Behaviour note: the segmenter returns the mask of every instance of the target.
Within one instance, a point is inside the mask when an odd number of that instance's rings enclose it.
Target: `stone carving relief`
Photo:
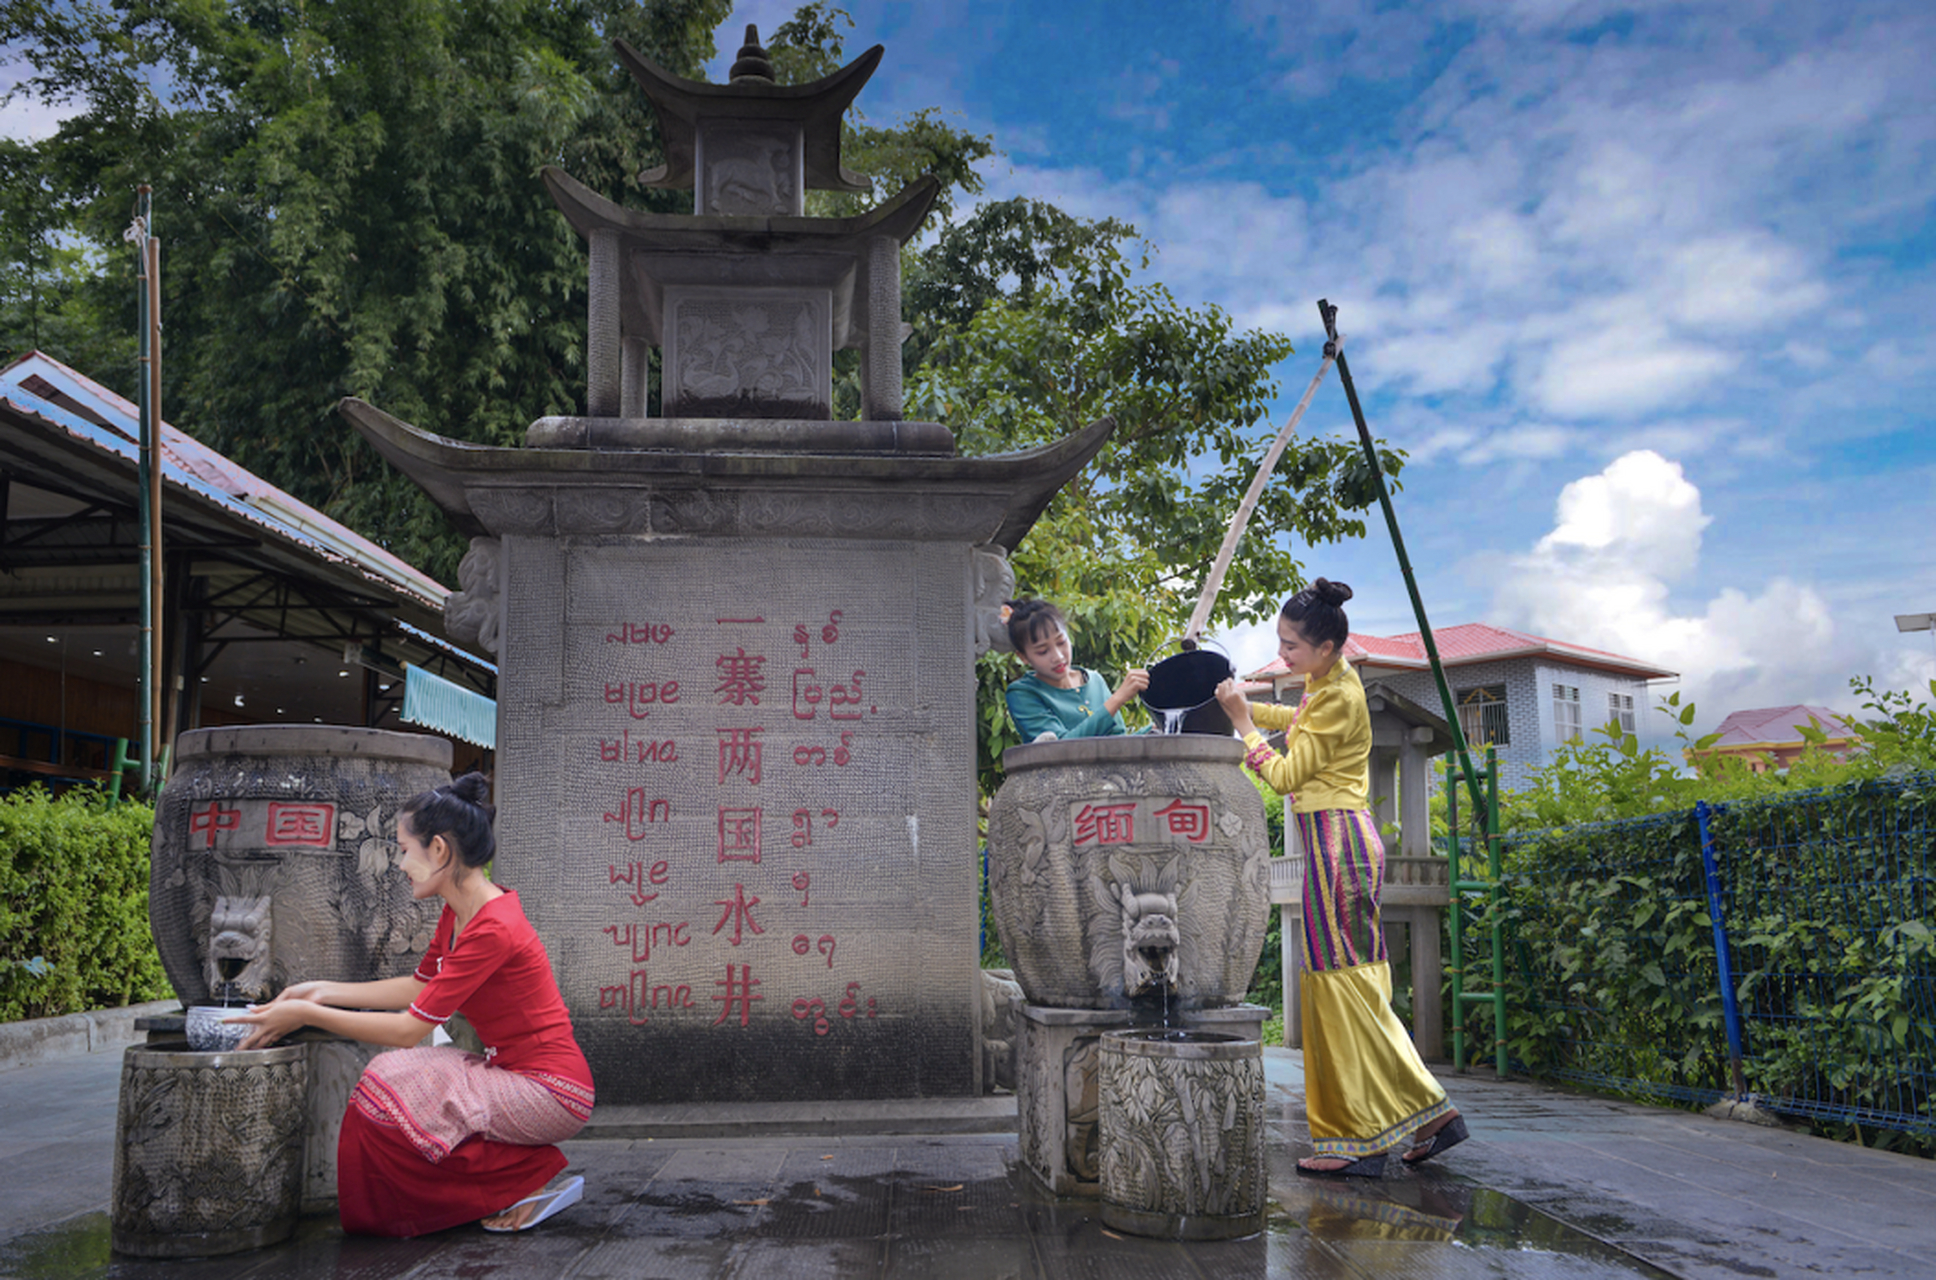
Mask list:
[[[300,1206],[304,1155],[306,1046],[273,1048],[247,1066],[174,1065],[171,1054],[136,1050],[123,1060],[111,1215],[116,1249],[143,1254],[220,1253],[272,1242],[288,1234]]]
[[[830,411],[831,337],[826,309],[811,298],[719,299],[691,298],[674,303],[676,341],[667,348],[677,403],[669,413],[692,416],[823,416]]]
[[[393,837],[396,806],[405,798],[449,779],[448,769],[390,758],[322,755],[342,735],[378,732],[317,728],[317,755],[182,755],[158,806],[151,867],[150,917],[159,953],[176,993],[188,1004],[204,1004],[215,991],[216,957],[229,952],[249,957],[239,981],[249,996],[270,996],[293,981],[319,977],[359,982],[396,976],[428,945],[439,905],[415,901],[397,863]],[[301,779],[307,793],[289,791],[291,778]]]
[[[988,651],[1009,652],[1011,648],[1006,625],[1002,618],[1002,610],[1014,591],[1014,571],[1005,554],[999,548],[984,546],[973,551],[973,647],[976,657]]]
[[[704,198],[703,211],[706,215],[739,216],[785,215],[797,212],[800,201],[794,173],[794,147],[784,138],[711,130],[705,136]]]
[[[1127,884],[1120,884],[1123,927],[1123,989],[1128,996],[1142,995],[1160,983],[1174,990],[1177,984],[1180,936],[1177,924],[1178,903],[1175,893],[1140,893]]]
[[[500,573],[502,560],[502,544],[498,538],[475,537],[460,563],[458,573],[460,589],[445,601],[445,623],[453,638],[461,643],[474,644],[491,655],[497,654],[501,609]]]
[[[1132,1210],[1181,1217],[1231,1217],[1257,1213],[1266,1195],[1263,1126],[1265,1115],[1262,1057],[1186,1057],[1190,1046],[1182,1046],[1177,1057],[1155,1057],[1104,1051],[1101,1055],[1100,1178],[1108,1201]]]
[[[1052,743],[1016,749],[1035,761],[1115,749],[1127,754],[1228,751],[1231,759],[1025,765],[1011,752],[1008,777],[989,808],[989,874],[992,911],[1007,956],[1031,1002],[1060,1008],[1121,1009],[1138,987],[1163,972],[1184,1009],[1242,1001],[1268,923],[1269,851],[1257,796],[1236,767],[1241,748],[1232,740],[1183,741],[1125,738],[1119,747]]]
[[[1093,1183],[1099,1179],[1099,1126],[1101,1105],[1099,1093],[1099,1036],[1085,1036],[1077,1039],[1067,1052],[1062,1083],[1066,1100],[1066,1131],[1064,1137],[1064,1160],[1069,1171],[1083,1182]]]
[[[209,943],[205,978],[209,991],[255,1001],[271,995],[271,898],[264,895],[244,897],[217,896],[211,910]],[[233,976],[226,976],[224,970],[232,970]]]

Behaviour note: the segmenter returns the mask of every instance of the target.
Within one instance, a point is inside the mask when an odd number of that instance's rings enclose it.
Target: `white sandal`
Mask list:
[[[513,1204],[493,1217],[497,1217],[526,1205],[538,1205],[536,1211],[522,1223],[516,1226],[497,1226],[481,1223],[485,1231],[507,1233],[531,1228],[578,1202],[582,1197],[584,1182],[583,1176],[574,1176],[563,1182],[546,1188]]]

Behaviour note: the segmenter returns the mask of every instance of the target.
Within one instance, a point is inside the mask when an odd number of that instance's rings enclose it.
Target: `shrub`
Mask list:
[[[75,788],[56,798],[37,785],[0,798],[0,960],[0,1020],[53,1016],[167,997],[171,992],[152,939],[147,912],[150,845],[155,814],[147,805],[125,801],[111,808],[98,790]]]

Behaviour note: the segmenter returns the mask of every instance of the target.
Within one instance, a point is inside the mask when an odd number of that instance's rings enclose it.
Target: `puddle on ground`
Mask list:
[[[1672,1280],[1671,1274],[1561,1221],[1531,1205],[1494,1190],[1430,1176],[1377,1180],[1304,1181],[1296,1188],[1275,1188],[1283,1192],[1285,1219],[1299,1223],[1312,1238],[1343,1246],[1347,1257],[1353,1252],[1348,1246],[1357,1242],[1451,1243],[1484,1252],[1549,1254],[1603,1264],[1608,1275],[1622,1273]]]
[[[666,1215],[664,1247],[701,1235],[727,1246],[762,1235],[761,1248],[783,1247],[773,1236],[787,1209],[846,1209],[913,1188],[934,1193],[915,1197],[916,1215],[896,1214],[885,1277],[898,1275],[897,1256],[923,1274],[933,1274],[934,1258],[923,1259],[922,1243],[960,1242],[962,1228],[990,1229],[1036,1256],[1044,1276],[1058,1276],[1097,1249],[1157,1259],[1176,1250],[1246,1275],[1473,1275],[1475,1264],[1492,1276],[1645,1277],[1672,1280],[1671,1275],[1508,1195],[1443,1176],[1406,1176],[1378,1181],[1280,1181],[1267,1230],[1248,1244],[1192,1245],[1127,1237],[1103,1229],[1095,1201],[1055,1200],[1036,1192],[1028,1175],[1013,1168],[1008,1178],[931,1187],[901,1171],[821,1179],[810,1197],[794,1186],[753,1202],[767,1214],[689,1187],[646,1188],[631,1198],[630,1212]],[[332,1213],[306,1217],[292,1241],[268,1249],[204,1260],[145,1260],[111,1253],[108,1215],[95,1213],[0,1243],[0,1278],[29,1280],[199,1280],[286,1275],[289,1271],[369,1280],[416,1271],[437,1274],[435,1254],[478,1245],[478,1237],[460,1231],[410,1242],[345,1241]],[[800,1231],[799,1245],[821,1248],[846,1232],[823,1219]],[[855,1239],[881,1240],[881,1224],[860,1213],[847,1226]],[[609,1234],[593,1222],[578,1222],[571,1233],[589,1251]],[[955,1201],[966,1218],[957,1226],[949,1222],[944,1201]],[[634,1239],[622,1242],[637,1250],[651,1242]]]

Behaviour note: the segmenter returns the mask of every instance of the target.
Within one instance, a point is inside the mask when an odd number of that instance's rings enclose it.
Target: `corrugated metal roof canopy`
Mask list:
[[[191,686],[218,664],[253,672],[261,718],[299,700],[311,714],[286,717],[344,719],[344,653],[386,672],[381,701],[401,703],[401,665],[411,662],[486,695],[494,691],[495,667],[443,639],[442,605],[449,589],[404,561],[164,423],[164,551],[171,581],[165,613],[195,646],[170,665]],[[133,669],[115,641],[138,625],[137,410],[129,402],[47,356],[34,352],[0,372],[0,650],[50,666],[46,645],[59,641],[81,669],[97,658],[103,680]],[[299,699],[292,683],[316,682],[318,698]],[[272,649],[274,660],[244,657],[246,651]]]

